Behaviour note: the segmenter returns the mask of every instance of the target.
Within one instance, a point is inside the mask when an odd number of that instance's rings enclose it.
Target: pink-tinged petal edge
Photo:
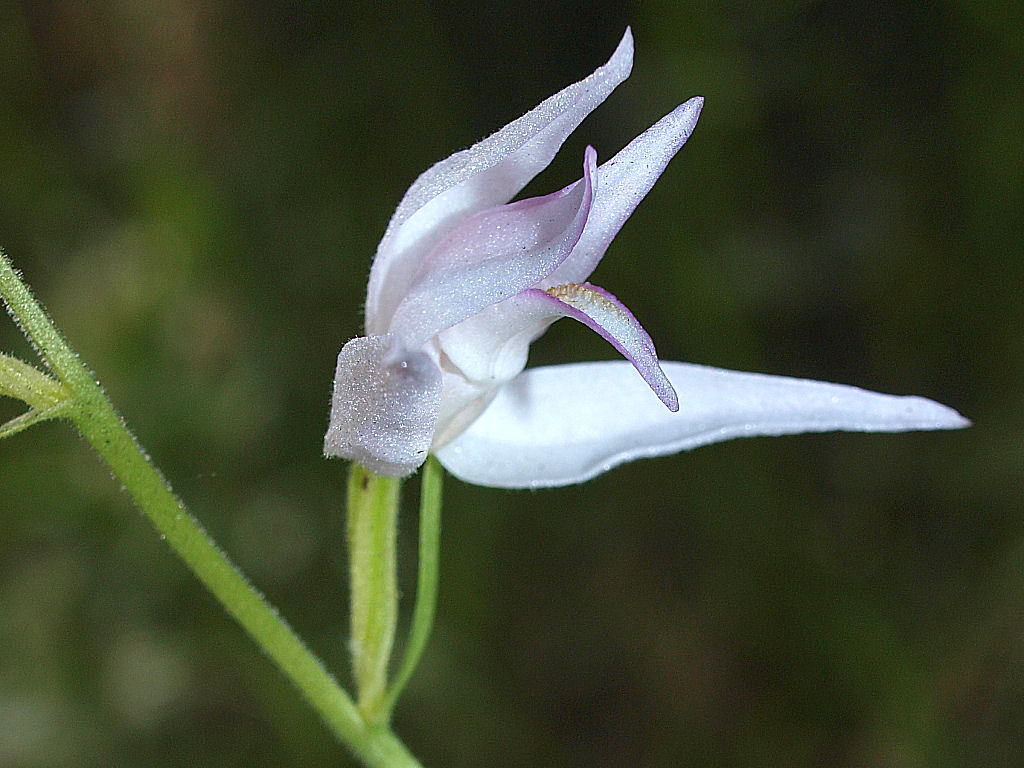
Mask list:
[[[694,97],[654,124],[613,157],[597,169],[597,192],[591,214],[584,232],[570,257],[545,282],[544,287],[561,283],[581,283],[591,275],[615,236],[664,171],[671,159],[686,142],[696,126],[704,101],[702,97]]]
[[[539,312],[550,315],[570,317],[584,324],[599,334],[629,361],[655,394],[671,412],[679,411],[679,401],[675,390],[660,366],[652,339],[632,313],[622,302],[609,292],[600,287],[586,283],[555,286],[546,290],[532,289],[522,295],[523,304],[533,304]]]
[[[922,397],[878,394],[850,386],[784,377],[730,371],[668,361],[661,364],[678,392],[683,407],[673,415],[653,399],[627,363],[615,361],[530,368],[504,387],[485,412],[462,433],[435,453],[450,473],[466,482],[491,487],[516,488],[556,487],[585,481],[624,462],[669,454],[733,438],[833,431],[890,432],[963,428],[971,423],[952,409]]]
[[[395,307],[405,294],[413,274],[418,270],[420,262],[443,237],[466,216],[509,201],[538,173],[547,166],[567,137],[631,72],[633,57],[633,38],[628,27],[616,50],[606,63],[589,76],[550,97],[526,114],[470,148],[457,152],[424,172],[408,189],[392,217],[378,248],[371,271],[366,298],[366,323],[368,335],[385,333]]]
[[[530,288],[558,267],[575,246],[586,224],[594,195],[593,180],[596,167],[596,151],[591,147],[586,147],[582,179],[553,194],[512,203],[477,214],[447,237],[428,259],[418,279],[396,309],[389,331],[402,339],[405,346],[416,349],[435,335],[490,306]]]

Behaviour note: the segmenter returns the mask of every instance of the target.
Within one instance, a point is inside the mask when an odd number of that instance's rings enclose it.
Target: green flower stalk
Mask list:
[[[46,418],[62,417],[71,421],[106,464],[167,543],[305,697],[336,736],[369,768],[419,768],[416,760],[378,716],[371,721],[264,597],[253,587],[184,506],[121,419],[93,375],[72,350],[15,271],[6,255],[0,250],[0,294],[13,318],[41,355],[54,377],[8,355],[0,355],[0,393],[24,401],[31,410],[0,428],[0,436],[10,435]],[[389,563],[389,569],[375,569],[369,581],[378,584],[390,578],[391,598],[397,599],[394,584],[394,539],[397,481],[385,480],[390,501],[390,531],[370,530],[379,554]],[[359,673],[362,709],[375,713],[387,711],[381,704],[394,704],[386,689],[386,657]],[[376,644],[371,656],[389,653],[398,609],[396,604],[383,607],[384,624],[363,627]],[[358,490],[350,498],[356,512],[356,528],[368,518],[362,513],[371,506]],[[379,589],[359,598],[378,599]],[[364,471],[355,466],[353,476],[359,478]],[[367,617],[374,612],[368,605],[363,609]]]
[[[348,499],[348,532],[351,598],[350,603],[350,649],[360,711],[369,721],[378,721],[387,690],[388,666],[394,641],[398,615],[398,599],[396,554],[399,483],[396,479],[377,476],[358,464],[353,463],[350,472]]]
[[[394,679],[389,683],[389,668],[398,618],[398,595],[396,554],[399,490],[400,480],[375,474],[355,462],[351,467],[348,494],[348,534],[350,569],[350,649],[359,711],[369,723],[387,723],[401,693],[419,662],[432,628],[437,598],[442,468],[431,456],[424,465],[421,485],[419,563],[416,600],[404,654]]]

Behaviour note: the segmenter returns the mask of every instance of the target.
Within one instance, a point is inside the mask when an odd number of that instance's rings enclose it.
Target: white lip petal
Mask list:
[[[551,487],[583,482],[623,462],[672,453],[737,437],[832,431],[890,432],[962,428],[970,423],[950,408],[923,398],[878,394],[853,387],[808,380],[729,371],[681,363],[661,363],[679,396],[680,412],[673,414],[664,408],[626,362],[603,362],[575,364],[529,369],[503,388],[489,408],[464,432],[436,453],[450,473],[471,484],[506,488]]]
[[[366,324],[369,335],[385,333],[394,308],[404,295],[422,260],[450,230],[469,215],[508,202],[538,173],[546,167],[567,137],[631,72],[634,42],[628,28],[618,47],[608,62],[586,78],[542,102],[539,106],[472,147],[454,154],[425,171],[407,191],[391,220],[378,249],[371,272],[366,301]]]

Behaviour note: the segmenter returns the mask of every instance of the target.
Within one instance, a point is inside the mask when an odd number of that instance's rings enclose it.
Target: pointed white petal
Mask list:
[[[703,105],[703,98],[697,96],[687,101],[635,139],[614,157],[600,166],[597,173],[597,189],[592,212],[584,232],[569,258],[553,274],[546,278],[541,287],[547,287],[564,283],[581,283],[591,275],[613,239],[628,218],[650,190],[676,152],[685,144],[694,129]]]
[[[419,351],[405,351],[394,365],[385,365],[383,359],[396,340],[387,336],[354,338],[344,346],[338,357],[329,426],[324,443],[325,455],[353,459],[379,475],[402,476],[412,472],[423,463],[431,444],[440,406],[441,372],[436,362],[428,355]]]
[[[831,431],[900,431],[961,428],[969,423],[952,409],[923,398],[876,394],[853,387],[806,380],[729,371],[679,363],[662,363],[680,398],[680,412],[669,413],[624,362],[606,362],[529,369],[503,388],[485,412],[464,432],[436,453],[447,470],[464,481],[486,486],[512,488],[558,486],[585,481],[623,462],[671,453],[737,437]]]
[[[608,62],[589,76],[546,100],[533,110],[467,150],[461,151],[438,163],[419,177],[407,191],[391,220],[379,247],[372,269],[367,293],[366,320],[368,334],[385,333],[396,305],[404,295],[422,260],[456,224],[467,216],[509,201],[538,173],[546,167],[569,134],[628,76],[632,66],[633,43],[629,29]]]
[[[548,288],[562,284],[582,282],[591,274],[610,243],[628,217],[651,188],[670,160],[692,134],[703,104],[703,99],[697,96],[680,106],[598,168],[593,204],[582,235],[570,254],[555,271],[540,281],[539,287]],[[545,331],[556,316],[538,311],[524,312],[523,302],[514,297],[486,309],[441,333],[441,346],[452,362],[471,380],[500,383],[511,379],[525,368],[529,344]],[[667,386],[657,390],[671,401]]]
[[[441,242],[423,264],[406,295],[396,309],[389,331],[402,339],[406,346],[416,349],[438,333],[495,304],[531,287],[556,268],[573,249],[587,221],[593,197],[592,179],[596,165],[596,152],[588,146],[585,155],[583,179],[558,192],[497,207],[473,216]]]

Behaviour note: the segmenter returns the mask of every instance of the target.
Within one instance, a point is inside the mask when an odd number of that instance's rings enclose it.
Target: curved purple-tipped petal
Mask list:
[[[325,455],[353,459],[379,475],[402,476],[412,472],[423,463],[432,442],[440,407],[442,376],[438,363],[421,351],[402,351],[398,361],[391,365],[385,364],[385,356],[394,349],[396,339],[388,336],[354,338],[344,346],[338,357],[329,426],[325,437],[324,448]]]
[[[440,332],[493,305],[533,286],[559,266],[577,243],[588,218],[594,194],[592,181],[596,164],[596,152],[589,146],[585,153],[583,178],[558,192],[501,206],[475,215],[445,238],[425,261],[394,314],[389,331],[402,339],[405,346],[415,349]]]
[[[660,367],[653,341],[629,309],[613,295],[602,288],[589,284],[570,284],[553,287],[547,290],[531,289],[515,299],[527,311],[544,316],[560,316],[571,317],[586,325],[603,337],[633,365],[651,389],[670,411],[679,411],[678,397],[670,381]]]
[[[472,147],[457,153],[438,163],[421,175],[407,191],[391,220],[380,244],[371,270],[366,303],[366,325],[368,334],[385,334],[395,308],[405,293],[422,260],[453,227],[467,216],[509,201],[538,173],[546,167],[567,137],[629,74],[632,66],[633,44],[631,33],[628,29],[610,60],[585,79],[552,96],[528,113]]]
[[[651,388],[670,410],[678,410],[678,399],[669,381],[660,368],[652,340],[629,310],[614,296],[600,287],[585,284],[558,286],[547,290],[531,289],[490,307],[440,334],[440,347],[449,363],[471,380],[499,385],[519,374],[526,365],[529,345],[559,317],[572,317],[599,333],[632,363]]]
[[[626,461],[663,455],[737,437],[831,431],[889,432],[962,428],[970,423],[952,409],[924,398],[883,395],[852,387],[800,379],[736,372],[679,363],[662,363],[680,397],[683,408],[673,415],[654,399],[624,361],[567,365],[529,369],[500,391],[495,400],[467,430],[436,452],[439,459],[452,474],[467,482],[485,486],[515,488],[560,486],[585,481]]]
[[[628,218],[650,190],[676,152],[685,144],[695,127],[703,105],[703,98],[696,97],[687,101],[635,139],[612,158],[598,167],[598,189],[591,214],[584,232],[572,253],[555,273],[546,278],[542,288],[563,283],[580,283],[589,278],[615,236]]]

